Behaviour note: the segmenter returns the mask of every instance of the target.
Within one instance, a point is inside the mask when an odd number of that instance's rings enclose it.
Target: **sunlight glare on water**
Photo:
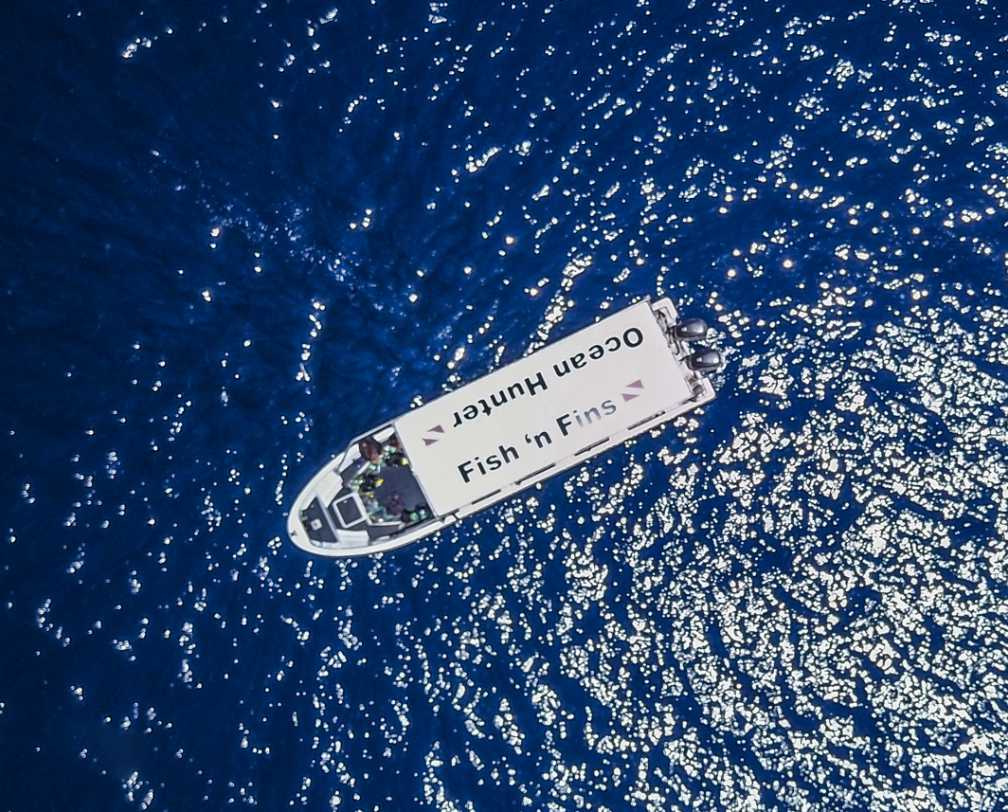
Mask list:
[[[1008,258],[1003,241],[1008,195],[1004,14],[996,3],[859,2],[841,9],[758,3],[446,3],[419,4],[86,7],[66,14],[24,3],[5,34],[10,72],[3,257],[5,261],[3,629],[11,664],[0,677],[0,740],[7,809],[218,809],[241,803],[268,809],[999,809],[1008,804],[1005,639],[1008,526]],[[417,545],[377,559],[312,560],[285,540],[285,514],[300,487],[348,438],[645,296],[670,295],[686,315],[705,317],[728,363],[715,377],[718,400]]]

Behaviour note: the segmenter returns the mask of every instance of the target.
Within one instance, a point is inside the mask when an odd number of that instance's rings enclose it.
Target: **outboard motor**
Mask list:
[[[673,332],[676,339],[683,341],[692,341],[701,339],[705,337],[707,332],[707,325],[702,319],[696,318],[691,318],[678,322],[674,327]]]
[[[720,352],[713,349],[704,349],[693,353],[686,358],[686,365],[693,371],[703,372],[714,371],[721,367],[723,360]]]

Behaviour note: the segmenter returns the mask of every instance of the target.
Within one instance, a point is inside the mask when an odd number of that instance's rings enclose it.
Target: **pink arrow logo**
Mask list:
[[[621,394],[624,402],[632,400],[640,395],[644,387],[642,381],[639,379],[626,385],[626,390],[638,390],[636,391],[625,391]]]

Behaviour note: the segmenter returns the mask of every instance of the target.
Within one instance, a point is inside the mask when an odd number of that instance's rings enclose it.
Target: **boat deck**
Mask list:
[[[422,491],[412,470],[409,466],[385,466],[381,472],[382,482],[374,489],[374,499],[393,516],[399,516],[405,511],[412,511],[422,506],[426,507],[426,501]]]

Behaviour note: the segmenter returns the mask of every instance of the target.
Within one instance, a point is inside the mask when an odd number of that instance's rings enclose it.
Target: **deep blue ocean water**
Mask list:
[[[341,810],[1004,809],[1008,804],[1008,244],[1008,28],[1001,3],[858,2],[841,7],[786,2],[264,3],[13,3],[3,26],[0,230],[3,306],[0,808],[7,810],[337,809]],[[303,483],[350,436],[642,296],[671,295],[686,313],[707,318],[726,360],[715,403],[414,548],[351,563],[309,558],[284,540],[285,511]]]

